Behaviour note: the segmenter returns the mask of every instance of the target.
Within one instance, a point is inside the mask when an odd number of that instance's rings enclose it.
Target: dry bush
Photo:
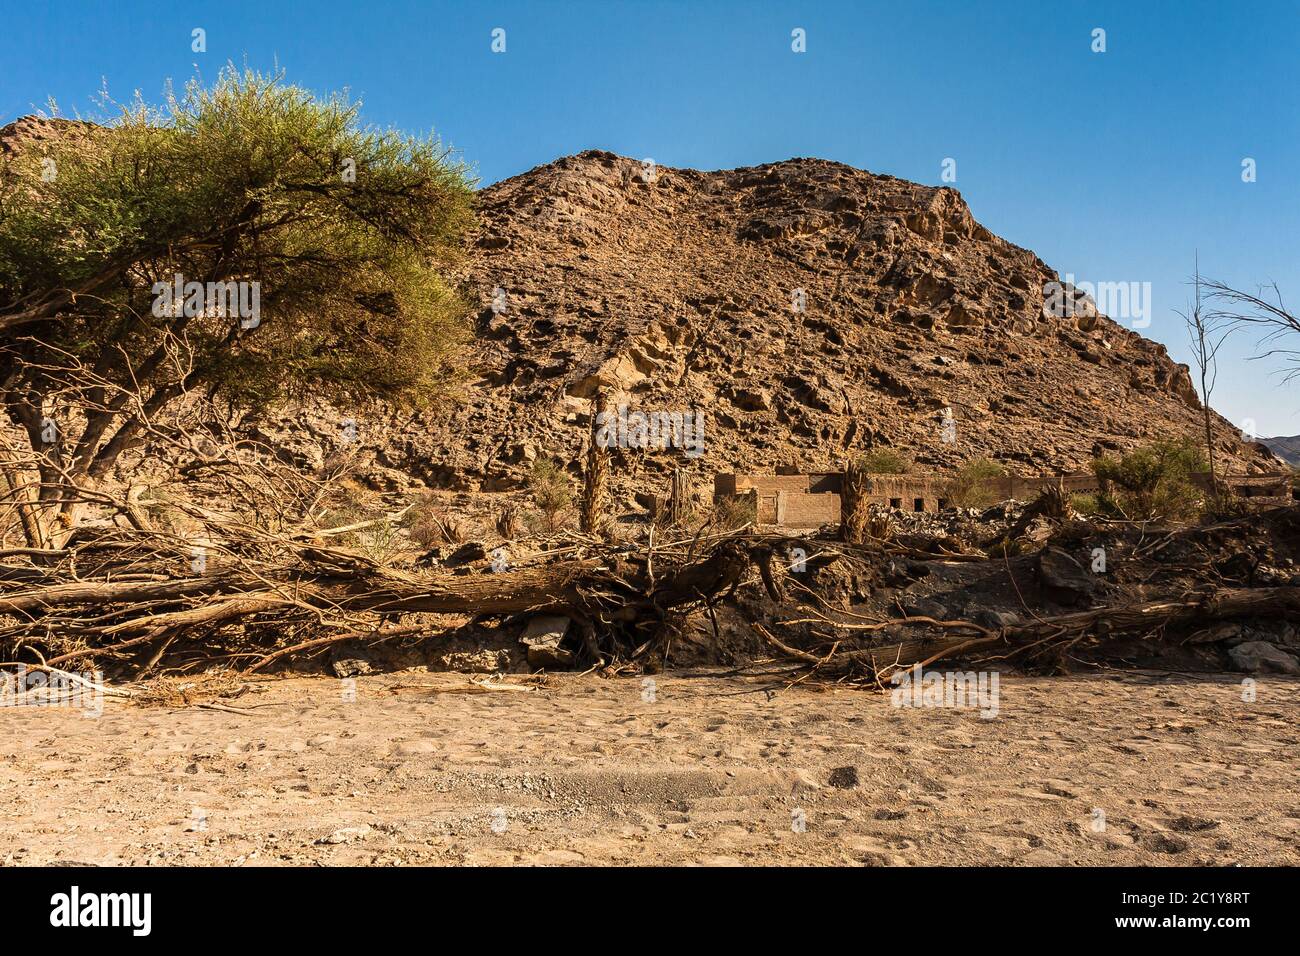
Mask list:
[[[1062,486],[1058,484],[1048,486],[1042,489],[1035,503],[1037,512],[1047,518],[1058,521],[1062,521],[1069,517],[1070,508],[1068,499]]]
[[[894,537],[896,529],[893,519],[887,510],[882,511],[872,507],[861,530],[865,540],[885,542],[890,540]]]
[[[427,548],[445,544],[456,545],[464,542],[469,534],[469,526],[463,517],[451,513],[441,506],[435,494],[427,491],[417,499],[405,516],[404,524],[411,541],[420,547]]]
[[[144,682],[134,693],[132,701],[144,706],[171,707],[180,707],[232,698],[239,695],[247,685],[237,672],[223,667],[217,667],[195,675],[159,676]]]
[[[714,502],[711,515],[711,521],[720,530],[736,530],[747,525],[755,524],[757,520],[757,509],[756,498],[753,494],[742,496],[723,496]]]
[[[495,527],[497,534],[506,541],[514,540],[518,533],[520,524],[520,510],[517,504],[510,502],[506,502],[499,507],[496,518]]]

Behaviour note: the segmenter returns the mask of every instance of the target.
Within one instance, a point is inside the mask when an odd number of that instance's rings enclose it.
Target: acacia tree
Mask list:
[[[408,404],[427,404],[455,375],[466,309],[443,277],[472,219],[473,186],[465,166],[435,140],[361,127],[357,104],[338,94],[323,99],[273,76],[227,67],[210,88],[195,80],[154,108],[137,99],[101,124],[65,123],[57,136],[18,150],[0,166],[0,402],[27,448],[8,444],[7,491],[32,547],[56,547],[75,525],[77,506],[183,397],[195,393],[245,407],[304,392],[344,400],[370,395]]]

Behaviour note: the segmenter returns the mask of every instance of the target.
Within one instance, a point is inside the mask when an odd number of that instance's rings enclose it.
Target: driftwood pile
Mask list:
[[[1148,600],[1124,600],[1001,626],[923,616],[873,619],[827,600],[785,564],[796,545],[813,571],[841,562],[876,562],[895,556],[938,562],[999,560],[976,552],[927,554],[885,539],[855,543],[760,534],[748,528],[668,542],[614,545],[593,536],[575,536],[569,546],[537,555],[519,567],[470,573],[396,568],[330,544],[343,528],[269,532],[194,505],[184,506],[202,533],[182,536],[127,524],[79,529],[62,548],[16,548],[0,551],[0,660],[58,668],[116,665],[147,672],[173,648],[205,651],[213,662],[252,672],[347,641],[438,636],[442,626],[421,617],[430,613],[487,616],[563,613],[576,623],[579,664],[616,669],[659,666],[676,635],[696,616],[716,634],[718,606],[726,605],[743,617],[790,670],[882,682],[899,669],[951,659],[1046,661],[1076,647],[1094,647],[1123,635],[1160,633],[1223,620],[1263,617],[1300,618],[1300,586],[1241,587],[1217,580]],[[760,603],[735,600],[742,585],[767,600]],[[808,641],[809,624],[834,640]]]
[[[593,541],[539,556],[533,565],[467,575],[389,567],[369,557],[327,544],[340,529],[296,533],[271,533],[189,505],[184,510],[202,525],[202,534],[187,538],[155,530],[116,526],[80,530],[62,549],[14,548],[0,551],[0,654],[10,663],[37,663],[52,667],[97,660],[129,660],[150,664],[178,639],[214,648],[214,658],[239,658],[244,671],[257,671],[274,662],[350,639],[372,641],[437,632],[428,622],[403,623],[403,616],[417,613],[498,616],[548,611],[569,614],[580,626],[587,660],[599,664],[638,659],[669,639],[674,619],[697,608],[706,608],[741,582],[752,566],[743,538],[722,537],[659,548],[603,548]],[[232,644],[240,648],[231,654],[216,653]]]

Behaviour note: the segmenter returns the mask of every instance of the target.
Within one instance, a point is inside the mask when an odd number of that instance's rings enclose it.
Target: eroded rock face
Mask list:
[[[0,159],[16,154],[20,151],[33,149],[40,150],[43,142],[77,135],[86,130],[93,128],[91,124],[58,118],[44,118],[36,116],[24,116],[0,129]]]
[[[566,462],[576,462],[586,433],[588,400],[599,385],[635,409],[707,411],[707,455],[692,461],[672,452],[616,454],[615,481],[655,485],[674,464],[701,473],[786,466],[804,470],[837,469],[850,453],[881,443],[904,448],[924,467],[943,469],[983,453],[1023,472],[1085,470],[1093,457],[1170,435],[1198,435],[1200,405],[1185,366],[1174,364],[1163,347],[1085,307],[1064,320],[1044,316],[1043,288],[1059,277],[1032,253],[998,238],[976,223],[960,194],[820,160],[798,159],[759,167],[715,172],[656,168],[602,151],[562,159],[486,189],[481,195],[482,228],[464,276],[466,290],[477,299],[481,379],[467,390],[463,404],[430,418],[424,452],[457,472],[508,484],[518,473],[496,451],[525,439]],[[1265,459],[1220,418],[1217,436],[1222,464],[1235,472]],[[957,441],[943,442],[942,413],[952,407]],[[505,312],[492,311],[492,293],[506,290]]]

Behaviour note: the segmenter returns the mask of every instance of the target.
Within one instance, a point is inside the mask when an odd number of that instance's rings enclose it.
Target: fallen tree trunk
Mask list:
[[[404,574],[391,572],[336,583],[326,579],[312,582],[317,591],[310,602],[317,605],[330,604],[340,609],[388,614],[411,612],[503,614],[552,610],[581,610],[586,600],[586,591],[602,583],[600,573],[603,563],[597,560],[566,562],[512,571],[459,577]]]

